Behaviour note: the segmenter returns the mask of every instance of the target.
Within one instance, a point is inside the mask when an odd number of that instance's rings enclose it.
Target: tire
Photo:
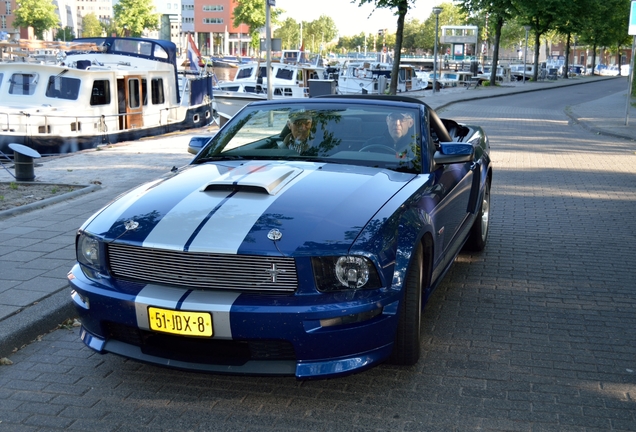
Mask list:
[[[469,237],[465,245],[465,250],[476,251],[480,251],[484,250],[486,243],[489,229],[490,215],[490,183],[487,181],[484,187],[483,196],[478,215],[474,222],[469,234]]]
[[[400,365],[413,365],[419,360],[420,350],[423,280],[424,271],[423,264],[423,252],[422,245],[418,244],[410,263],[404,286],[404,296],[400,304],[398,320],[398,327],[394,343],[393,351],[388,361],[393,364]]]

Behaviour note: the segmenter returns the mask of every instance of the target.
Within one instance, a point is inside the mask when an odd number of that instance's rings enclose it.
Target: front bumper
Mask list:
[[[348,374],[363,370],[384,361],[391,353],[396,329],[399,292],[388,290],[361,292],[354,295],[344,293],[328,295],[265,295],[228,292],[197,291],[153,285],[131,285],[117,290],[87,278],[77,264],[69,274],[69,282],[74,291],[72,296],[82,322],[81,338],[87,346],[99,352],[109,352],[146,362],[175,368],[220,373],[266,375],[293,375],[300,379],[323,378]],[[166,334],[150,330],[147,308],[152,306],[173,310],[210,312],[212,316],[215,336],[202,338]]]

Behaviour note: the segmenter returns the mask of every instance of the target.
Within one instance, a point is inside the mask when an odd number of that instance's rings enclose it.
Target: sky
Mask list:
[[[304,21],[309,22],[317,19],[322,15],[330,16],[334,21],[340,36],[350,36],[362,33],[375,33],[380,29],[388,29],[389,33],[395,33],[397,24],[397,16],[393,15],[394,9],[374,9],[372,5],[366,4],[362,7],[358,7],[357,3],[350,3],[350,0],[318,0],[314,1],[294,0],[276,0],[276,7],[287,11],[280,17],[282,21],[289,17],[299,22]],[[417,18],[422,22],[430,15],[433,6],[443,3],[444,0],[416,0],[406,16],[406,20]]]

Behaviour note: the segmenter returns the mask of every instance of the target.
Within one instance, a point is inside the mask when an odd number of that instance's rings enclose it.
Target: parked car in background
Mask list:
[[[463,248],[476,251],[485,249],[489,228],[492,169],[488,136],[479,125],[466,125],[442,118],[421,100],[397,96],[363,96],[355,95],[255,102],[242,109],[223,126],[188,165],[131,190],[93,215],[78,231],[76,239],[77,261],[68,276],[73,299],[82,324],[80,337],[89,348],[167,367],[222,373],[295,376],[299,379],[332,377],[361,371],[387,360],[399,365],[414,365],[420,357],[423,307]]]

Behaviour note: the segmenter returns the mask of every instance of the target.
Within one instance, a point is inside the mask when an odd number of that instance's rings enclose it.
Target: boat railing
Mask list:
[[[84,115],[67,115],[58,113],[26,112],[18,112],[14,113],[0,112],[0,131],[12,134],[34,136],[70,136],[93,134],[102,134],[127,129],[135,129],[139,126],[125,127],[119,127],[127,124],[126,118],[140,115],[131,113]],[[145,114],[145,119],[153,115],[152,125],[148,125],[148,121],[143,122],[148,126],[164,126],[179,121],[177,112],[181,107],[165,107],[150,114]]]

